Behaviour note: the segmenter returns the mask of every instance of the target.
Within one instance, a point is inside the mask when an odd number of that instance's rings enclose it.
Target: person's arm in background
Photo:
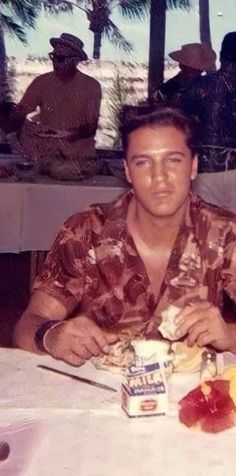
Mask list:
[[[79,127],[73,128],[68,131],[69,135],[68,136],[68,140],[72,142],[81,139],[93,136],[95,136],[98,124],[99,117],[101,104],[102,95],[101,88],[100,84],[95,80],[89,92],[89,98],[86,109],[85,114],[86,120],[86,124],[82,125]]]
[[[26,90],[21,100],[18,105],[11,103],[4,102],[0,103],[0,127],[6,134],[18,131],[23,125],[27,115],[35,110],[40,104],[40,77],[33,80]]]

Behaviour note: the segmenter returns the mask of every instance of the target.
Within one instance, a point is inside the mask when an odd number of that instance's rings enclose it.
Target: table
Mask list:
[[[41,441],[36,446],[29,466],[22,474],[26,476],[158,476],[174,476],[178,475],[193,476],[235,476],[235,441],[236,427],[215,435],[190,430],[178,422],[176,402],[199,381],[197,374],[186,376],[175,375],[172,380],[170,390],[172,404],[170,414],[165,417],[156,417],[129,419],[120,407],[119,395],[102,390],[38,369],[37,365],[41,363],[70,371],[120,388],[120,376],[97,370],[89,363],[77,370],[54,360],[49,356],[36,356],[17,349],[0,349],[1,384],[0,389],[1,424],[28,418],[37,419],[42,425]]]
[[[33,183],[25,182],[0,182],[0,220],[1,224],[0,231],[0,253],[18,253],[24,251],[28,251],[49,250],[59,228],[65,220],[69,216],[78,211],[82,211],[92,203],[106,202],[111,201],[124,191],[127,186],[125,182],[114,177],[110,176],[97,176],[83,182],[65,183],[40,177]]]

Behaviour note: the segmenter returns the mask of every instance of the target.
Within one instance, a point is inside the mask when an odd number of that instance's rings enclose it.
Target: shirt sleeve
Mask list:
[[[93,86],[90,91],[86,116],[87,123],[90,124],[97,124],[98,122],[100,111],[102,93],[100,84],[96,81],[94,81]]]
[[[65,224],[63,228],[60,231],[47,257],[41,274],[37,278],[34,284],[34,290],[38,290],[42,291],[58,300],[69,311],[74,308],[76,308],[81,301],[84,290],[84,271],[82,261],[80,241],[78,236],[76,236],[74,231]]]

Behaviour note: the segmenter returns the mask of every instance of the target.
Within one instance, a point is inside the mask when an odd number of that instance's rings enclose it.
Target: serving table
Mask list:
[[[172,375],[170,385],[170,410],[169,415],[129,419],[121,408],[119,391],[114,393],[81,383],[37,368],[37,364],[44,364],[104,383],[120,389],[121,376],[104,371],[96,370],[90,362],[78,369],[56,361],[49,356],[38,356],[16,349],[2,349],[0,351],[1,384],[0,388],[1,426],[27,419],[36,423],[40,428],[40,438],[34,445],[31,459],[20,474],[27,476],[157,476],[235,476],[235,442],[236,428],[217,434],[209,434],[188,429],[178,421],[177,400],[198,383],[198,374],[182,375]]]

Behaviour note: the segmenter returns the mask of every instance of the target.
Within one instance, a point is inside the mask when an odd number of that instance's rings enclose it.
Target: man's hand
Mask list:
[[[196,344],[201,347],[203,346],[210,345],[221,351],[227,351],[235,348],[235,344],[233,341],[233,335],[230,326],[224,320],[219,309],[208,302],[202,302],[187,306],[176,316],[175,321],[177,326],[176,335],[180,338],[187,335],[187,342],[190,347]]]
[[[75,366],[80,366],[93,356],[97,356],[100,354],[109,352],[109,345],[116,342],[118,340],[116,335],[110,333],[106,333],[102,330],[90,319],[85,316],[80,316],[75,318],[61,322],[53,328],[48,331],[44,338],[45,347],[49,354],[58,359],[63,360],[68,363]]]

